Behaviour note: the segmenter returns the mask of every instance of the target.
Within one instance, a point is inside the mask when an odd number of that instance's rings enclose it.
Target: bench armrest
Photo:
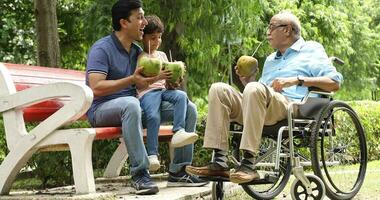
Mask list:
[[[69,97],[74,100],[75,99],[83,99],[82,106],[84,106],[88,109],[92,102],[93,96],[92,92],[87,86],[66,82],[59,82],[50,84],[33,87],[5,96],[0,96],[0,112],[5,112],[11,109],[27,107],[28,106],[42,102],[51,99],[59,98],[64,97]]]
[[[9,112],[10,115],[20,108],[50,99],[62,97],[70,97],[70,101],[49,117],[43,121],[27,135],[35,140],[29,145],[33,146],[59,127],[70,122],[74,121],[82,116],[87,111],[91,104],[93,99],[93,94],[90,88],[86,86],[67,82],[59,82],[35,87],[24,90],[5,96],[0,96],[0,112],[2,112],[5,119]],[[18,124],[12,124],[12,126],[18,126]]]

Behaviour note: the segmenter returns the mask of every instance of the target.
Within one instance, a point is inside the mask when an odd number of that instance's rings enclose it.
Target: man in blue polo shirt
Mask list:
[[[258,82],[254,82],[256,75],[254,71],[250,77],[239,77],[245,87],[242,94],[229,85],[222,83],[214,83],[209,90],[209,108],[203,147],[214,149],[213,158],[210,164],[204,167],[187,167],[186,171],[191,174],[203,176],[220,176],[229,177],[231,182],[238,183],[246,183],[259,178],[259,174],[257,173],[253,164],[258,155],[263,126],[272,125],[286,118],[288,104],[293,101],[300,101],[306,94],[309,87],[317,87],[327,91],[338,91],[343,78],[332,65],[322,45],[316,42],[310,41],[305,42],[301,35],[301,26],[297,17],[288,12],[282,12],[272,17],[267,30],[267,38],[270,44],[276,51],[268,56],[264,64],[262,75]],[[241,166],[230,173],[227,165],[228,131],[230,121],[234,121],[244,125],[240,148],[244,152]]]
[[[158,186],[152,181],[148,171],[149,166],[149,162],[142,136],[142,126],[144,119],[141,112],[140,103],[136,96],[136,86],[143,88],[156,81],[156,77],[146,78],[141,75],[142,67],[136,67],[138,55],[142,52],[141,48],[132,42],[142,39],[144,28],[147,24],[140,0],[119,0],[112,6],[112,18],[114,33],[99,40],[92,46],[88,55],[87,66],[86,84],[92,89],[95,97],[92,105],[87,113],[91,125],[95,127],[110,126],[121,126],[124,140],[126,144],[131,166],[132,185],[136,190],[136,194],[154,194],[158,192]],[[207,184],[207,182],[185,172],[185,166],[191,164],[193,153],[193,145],[187,145],[180,148],[176,148],[174,152],[174,157],[169,169],[169,181],[171,186],[201,186]],[[196,106],[190,102],[186,114],[186,131],[194,133],[197,116]],[[163,122],[173,118],[173,105],[163,104],[161,111]]]

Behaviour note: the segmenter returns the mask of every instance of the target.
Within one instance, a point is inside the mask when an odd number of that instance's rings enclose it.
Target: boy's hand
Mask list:
[[[178,81],[174,83],[168,81],[167,80],[165,85],[166,89],[171,90],[173,90],[179,88],[183,80],[183,77],[180,77]]]
[[[169,70],[161,70],[160,72],[156,77],[157,80],[163,80],[163,79],[167,80],[171,78],[172,76],[172,72]]]

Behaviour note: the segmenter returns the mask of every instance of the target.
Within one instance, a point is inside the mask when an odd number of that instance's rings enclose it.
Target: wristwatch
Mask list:
[[[304,84],[304,78],[298,75],[297,76],[298,83],[297,86],[303,86]]]

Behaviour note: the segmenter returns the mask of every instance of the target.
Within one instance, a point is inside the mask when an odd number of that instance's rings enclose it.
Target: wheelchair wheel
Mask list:
[[[273,145],[273,140],[266,138],[262,138],[262,143],[260,151],[261,155],[267,153],[269,156],[264,159],[257,165],[256,164],[256,169],[260,175],[262,181],[257,183],[247,184],[242,185],[245,192],[252,197],[256,199],[273,199],[282,192],[288,181],[290,177],[291,173],[291,169],[290,160],[287,154],[282,153],[280,160],[280,169],[278,173],[279,174],[275,174],[275,168],[274,164],[276,151],[272,151],[277,145]]]
[[[216,181],[218,182],[213,182],[212,185],[212,200],[223,200],[224,198],[224,192],[223,185],[223,181]]]
[[[357,115],[350,106],[343,102],[337,101],[331,101],[322,112],[312,132],[311,141],[312,164],[314,173],[322,179],[326,188],[327,196],[332,199],[351,199],[358,193],[364,181],[367,164],[367,151],[365,133]]]
[[[320,200],[324,198],[325,194],[325,188],[323,183],[321,179],[318,177],[314,175],[306,175],[306,178],[310,181],[312,192],[311,194],[307,194],[307,189],[299,179],[297,179],[292,183],[291,190],[291,195],[293,200],[310,200],[308,199],[316,200]]]

